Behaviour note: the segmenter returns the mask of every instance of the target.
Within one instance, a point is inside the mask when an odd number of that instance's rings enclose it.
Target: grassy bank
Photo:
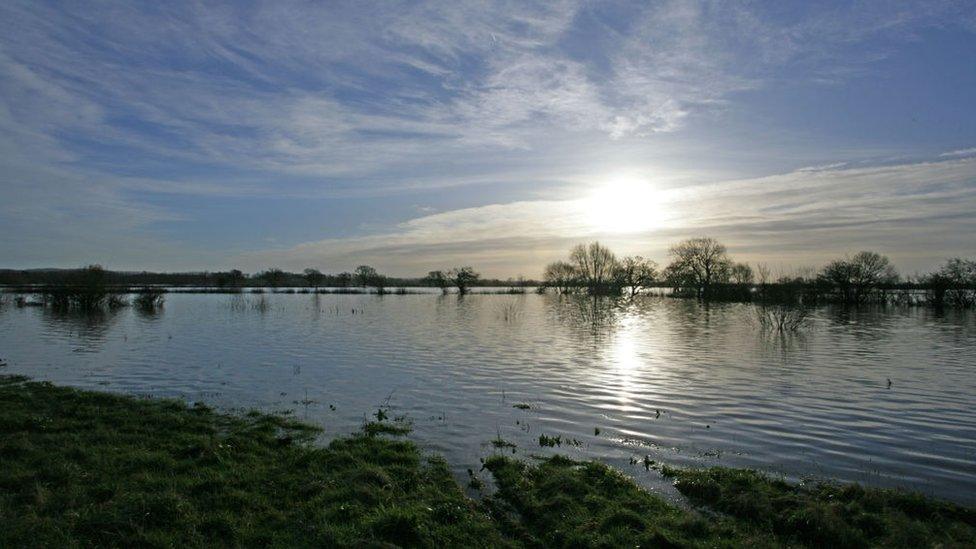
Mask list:
[[[428,547],[571,546],[581,547],[656,546],[720,547],[725,546],[973,546],[976,542],[976,512],[909,494],[847,486],[794,486],[747,471],[724,469],[691,471],[663,470],[696,508],[678,508],[649,493],[609,467],[557,457],[526,463],[496,454],[484,460],[498,490],[477,503],[465,497],[442,460],[425,456],[404,437],[405,424],[381,417],[358,433],[323,446],[311,444],[318,430],[284,417],[259,414],[232,416],[176,402],[135,399],[0,376],[0,546],[256,546],[424,546]]]

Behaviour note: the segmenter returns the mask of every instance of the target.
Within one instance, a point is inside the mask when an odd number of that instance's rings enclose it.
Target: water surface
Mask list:
[[[498,435],[517,444],[520,455],[554,451],[539,447],[539,435],[562,436],[561,453],[604,460],[654,490],[668,491],[659,474],[631,461],[645,458],[676,465],[756,467],[795,479],[821,477],[908,488],[970,504],[976,503],[976,320],[973,311],[936,312],[923,308],[820,309],[802,335],[783,337],[765,335],[754,325],[750,305],[734,304],[704,306],[690,300],[650,297],[616,303],[535,295],[387,295],[265,294],[266,308],[257,307],[258,295],[169,294],[162,312],[147,315],[132,308],[97,316],[64,315],[40,308],[0,309],[0,355],[9,364],[0,371],[81,387],[201,401],[220,407],[289,411],[323,426],[330,437],[353,431],[384,402],[413,419],[417,443],[446,457],[460,475],[492,451],[489,441]]]

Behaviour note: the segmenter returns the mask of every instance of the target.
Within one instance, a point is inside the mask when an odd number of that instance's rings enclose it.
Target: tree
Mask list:
[[[304,270],[304,277],[308,285],[313,287],[317,289],[321,285],[325,278],[325,276],[319,270],[312,268],[308,268]]]
[[[862,251],[849,258],[831,261],[821,271],[817,279],[823,284],[838,290],[844,303],[851,304],[863,303],[867,299],[871,292],[881,286],[895,283],[898,279],[897,273],[887,257],[874,252]]]
[[[715,284],[727,282],[732,266],[732,262],[728,256],[726,247],[713,238],[692,238],[679,243],[670,248],[669,255],[673,258],[666,270],[666,277],[676,289],[691,287],[695,290],[698,299],[709,299],[711,287]]]
[[[259,272],[258,278],[270,286],[277,287],[282,284],[285,278],[285,273],[281,269],[275,268],[270,268],[260,274]]]
[[[444,292],[446,293],[447,289],[451,282],[448,279],[444,272],[439,270],[431,271],[422,279],[422,283],[428,286],[440,288]]]
[[[244,274],[241,270],[233,269],[227,272],[227,283],[232,286],[239,286],[243,284],[246,278]]]
[[[557,261],[547,265],[544,272],[543,279],[544,286],[553,288],[559,293],[565,294],[570,292],[578,284],[578,274],[574,266],[567,262],[563,261]]]
[[[570,262],[578,275],[581,283],[585,285],[589,294],[594,295],[612,293],[619,290],[619,286],[615,283],[614,276],[617,270],[617,261],[612,251],[597,242],[593,242],[587,245],[583,244],[575,246],[570,253]]]
[[[480,278],[480,274],[476,272],[469,266],[464,266],[462,267],[455,267],[448,272],[447,276],[458,289],[458,293],[462,295],[467,293],[469,286]]]
[[[353,275],[347,272],[343,272],[336,275],[336,281],[339,286],[344,288],[349,286],[352,283]]]
[[[976,304],[976,260],[968,260],[960,258],[951,258],[935,273],[928,276],[925,281],[928,286],[933,303],[937,305],[942,305],[947,301],[957,306],[970,307]]]
[[[631,296],[636,295],[643,288],[648,286],[654,282],[657,277],[657,265],[654,261],[648,260],[640,256],[627,256],[619,262],[617,277],[619,282],[622,286],[629,287]]]
[[[360,265],[355,270],[354,277],[356,281],[360,286],[365,287],[373,284],[378,276],[376,269],[367,265]]]
[[[735,263],[731,268],[729,273],[731,282],[741,285],[751,285],[754,281],[754,275],[753,270],[748,263]]]

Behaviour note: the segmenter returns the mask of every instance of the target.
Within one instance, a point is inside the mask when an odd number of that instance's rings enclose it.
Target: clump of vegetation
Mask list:
[[[165,300],[165,290],[161,288],[151,287],[143,287],[134,300],[134,304],[140,309],[146,311],[153,311],[162,307]]]
[[[517,404],[513,404],[513,408],[514,408],[522,410],[527,410],[531,408],[530,404],[524,403],[515,403]]]
[[[507,322],[513,322],[519,319],[522,314],[522,302],[518,299],[505,302],[498,305],[498,314],[502,321]]]
[[[424,457],[410,441],[365,433],[334,440],[327,448],[310,445],[318,430],[285,417],[253,413],[243,417],[222,415],[203,406],[189,407],[177,401],[140,399],[69,389],[7,377],[0,382],[0,546],[394,546],[503,546],[507,544],[486,516],[461,491],[443,460]]]
[[[106,271],[99,265],[91,265],[74,273],[64,284],[52,284],[44,287],[42,294],[45,303],[55,309],[63,310],[72,309],[88,312],[97,311],[110,304],[109,300],[110,294],[106,278]],[[120,302],[113,300],[111,305],[118,306]]]
[[[772,304],[760,303],[753,306],[757,323],[762,330],[783,333],[796,332],[808,324],[810,317],[811,309],[800,304],[792,304],[778,303]]]
[[[747,527],[771,534],[781,544],[820,547],[961,547],[976,545],[976,511],[949,503],[936,501],[914,493],[823,483],[807,486],[791,484],[754,471],[722,468],[699,470],[681,470],[665,467],[662,473],[676,480],[676,488],[694,503],[725,514]]]
[[[538,441],[540,446],[545,447],[550,447],[561,446],[562,442],[562,438],[561,435],[551,436],[544,434],[540,434]]]

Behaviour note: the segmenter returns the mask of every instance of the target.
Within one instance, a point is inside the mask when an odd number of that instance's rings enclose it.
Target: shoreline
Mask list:
[[[511,546],[814,546],[970,546],[976,542],[976,510],[914,493],[848,484],[795,485],[749,470],[721,468],[683,470],[656,463],[689,503],[674,506],[606,465],[558,456],[522,462],[506,456],[503,449],[485,457],[483,471],[471,471],[471,487],[483,493],[480,499],[468,498],[441,457],[426,455],[408,439],[409,421],[378,411],[360,432],[338,438],[323,447],[311,443],[319,429],[285,416],[251,412],[241,415],[218,413],[205,406],[62,387],[17,376],[0,376],[0,498],[0,545],[294,545]]]

